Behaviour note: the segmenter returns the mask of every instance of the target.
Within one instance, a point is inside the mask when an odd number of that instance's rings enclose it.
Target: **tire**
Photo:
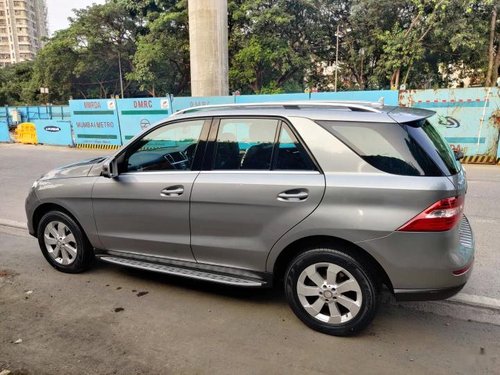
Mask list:
[[[356,334],[368,326],[376,315],[378,300],[376,282],[365,267],[355,259],[340,251],[328,248],[320,248],[306,251],[298,256],[291,262],[285,275],[285,292],[289,305],[300,320],[312,329],[327,334],[337,336],[348,336]]]
[[[80,273],[90,268],[94,259],[93,247],[80,227],[69,215],[60,211],[50,211],[41,218],[37,230],[37,235],[40,248],[47,261],[56,269],[62,272],[69,273]]]

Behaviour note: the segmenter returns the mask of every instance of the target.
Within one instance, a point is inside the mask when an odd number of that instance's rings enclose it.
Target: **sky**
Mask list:
[[[49,34],[51,35],[54,31],[66,28],[69,24],[67,18],[73,15],[72,9],[78,8],[84,8],[95,3],[103,4],[106,0],[46,0],[48,11]]]

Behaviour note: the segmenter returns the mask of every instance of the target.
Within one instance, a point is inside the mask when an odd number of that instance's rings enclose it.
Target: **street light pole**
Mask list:
[[[359,51],[360,56],[361,54],[361,59],[360,76],[360,89],[364,89],[363,84],[364,86],[363,79],[363,68],[364,56],[365,52],[364,48],[361,48]]]
[[[120,85],[121,93],[121,97],[123,100],[124,96],[123,79],[122,69],[121,60],[121,55],[120,51],[118,51],[118,55],[119,73]]]
[[[339,40],[340,24],[337,24],[336,37],[336,51],[335,70],[335,76],[334,91],[337,92],[337,88],[338,70],[338,58]]]

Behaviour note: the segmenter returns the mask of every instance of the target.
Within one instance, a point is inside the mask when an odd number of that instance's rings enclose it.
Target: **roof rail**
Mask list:
[[[319,107],[337,109],[348,109],[352,111],[375,112],[381,112],[380,110],[384,105],[383,98],[377,102],[359,101],[301,101],[279,102],[255,103],[224,104],[214,105],[197,106],[184,109],[175,112],[174,115],[186,114],[196,112],[215,110],[227,110],[251,108],[253,109],[258,108],[281,107],[290,109],[315,108]]]

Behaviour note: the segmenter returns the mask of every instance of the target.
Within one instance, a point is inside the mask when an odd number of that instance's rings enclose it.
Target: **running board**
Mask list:
[[[202,270],[179,267],[172,265],[168,265],[148,262],[131,259],[108,256],[99,256],[99,259],[109,263],[150,271],[194,279],[219,283],[229,285],[244,287],[263,287],[267,285],[265,281],[242,278],[232,275],[207,272]]]

